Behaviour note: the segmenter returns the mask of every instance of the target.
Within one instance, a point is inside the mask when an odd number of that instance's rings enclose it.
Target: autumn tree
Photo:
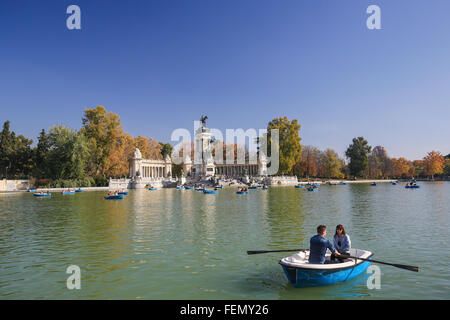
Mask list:
[[[104,175],[107,167],[109,166],[110,157],[117,146],[117,140],[123,133],[120,117],[116,114],[111,112],[107,112],[103,106],[98,106],[95,108],[85,110],[82,120],[82,132],[90,141],[92,148],[91,156],[89,164],[89,169],[93,175]]]
[[[290,121],[286,116],[274,119],[268,123],[267,132],[267,144],[268,150],[271,150],[272,139],[271,132],[272,129],[278,129],[279,133],[279,168],[278,172],[282,174],[292,174],[292,169],[295,163],[296,163],[300,160],[302,147],[300,143],[301,139],[299,135],[299,131],[301,127],[297,119]]]
[[[406,178],[409,174],[410,176],[410,172],[412,165],[408,160],[402,157],[398,158],[393,158],[392,161],[393,170],[392,172],[394,177],[401,178]]]
[[[321,175],[324,177],[331,178],[342,178],[345,176],[344,175],[341,170],[342,168],[342,163],[339,158],[338,154],[333,150],[329,148],[328,148],[321,154],[320,161],[320,171],[322,171]]]
[[[424,173],[427,175],[431,176],[432,179],[434,179],[434,175],[443,173],[444,163],[444,159],[443,155],[439,152],[435,151],[431,151],[423,158],[424,164]]]

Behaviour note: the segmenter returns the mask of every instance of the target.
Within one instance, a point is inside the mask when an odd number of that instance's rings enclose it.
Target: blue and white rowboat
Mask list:
[[[303,185],[296,185],[295,188],[301,189],[299,188],[303,189],[306,187]]]
[[[309,250],[305,251],[301,251],[291,256],[284,258],[279,262],[282,266],[285,273],[289,281],[296,288],[331,285],[350,280],[360,275],[366,271],[371,262],[367,261],[349,258],[342,262],[319,264],[311,264],[308,262],[309,254]],[[374,255],[370,251],[358,249],[351,249],[349,255],[365,259],[370,259]],[[326,255],[327,262],[330,262],[331,253],[328,251]]]
[[[203,190],[203,193],[206,194],[217,194],[220,192],[213,190],[205,190],[207,189]]]

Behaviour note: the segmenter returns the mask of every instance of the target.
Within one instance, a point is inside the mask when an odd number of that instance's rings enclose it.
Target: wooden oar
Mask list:
[[[353,256],[341,254],[340,256],[336,256],[336,257],[343,258],[350,258],[377,263],[388,265],[403,269],[412,271],[417,272],[419,271],[419,267],[406,265],[389,263],[381,261],[370,259],[361,258]],[[286,252],[301,251],[305,251],[310,249],[285,249],[283,250],[263,250],[247,251],[247,255],[258,254],[277,252]]]
[[[419,271],[419,267],[414,266],[410,266],[406,265],[389,263],[370,259],[361,258],[353,256],[341,254],[340,256],[335,256],[338,258],[351,258],[366,261],[383,264],[392,266],[403,269],[412,271],[417,272]]]
[[[248,256],[249,255],[256,254],[270,253],[275,252],[286,252],[301,251],[310,250],[308,249],[286,249],[284,250],[263,250],[251,251],[247,251]]]

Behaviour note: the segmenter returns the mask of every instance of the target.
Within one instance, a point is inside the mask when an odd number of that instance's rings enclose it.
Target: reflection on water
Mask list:
[[[193,190],[164,189],[156,191],[132,190],[123,201],[104,201],[102,192],[88,192],[67,196],[55,193],[50,199],[38,199],[29,194],[0,194],[0,297],[6,299],[68,299],[81,298],[92,299],[327,299],[449,299],[450,276],[449,271],[449,231],[450,183],[422,183],[422,188],[417,190],[406,189],[401,185],[382,184],[372,187],[367,184],[340,186],[322,186],[317,193],[291,187],[271,187],[268,191],[250,190],[249,195],[237,195],[234,188],[220,190],[218,195],[206,194]],[[341,284],[326,287],[295,289],[288,282],[278,261],[287,254],[276,253],[247,256],[246,250],[308,248],[310,239],[319,224],[327,224],[330,238],[336,224],[343,224],[351,237],[353,247],[365,248],[374,252],[376,259],[396,263],[418,265],[422,271],[415,273],[380,265],[382,272],[381,290],[369,290],[366,285],[367,274]],[[66,286],[66,268],[73,264],[80,266],[82,274],[82,290],[68,290]]]

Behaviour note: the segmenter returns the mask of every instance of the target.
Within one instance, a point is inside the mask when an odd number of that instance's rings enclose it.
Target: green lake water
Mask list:
[[[38,199],[29,193],[0,194],[0,299],[350,299],[450,299],[450,252],[449,248],[450,182],[432,183],[420,182],[421,188],[416,190],[404,189],[404,183],[394,186],[385,182],[374,187],[367,184],[351,184],[343,186],[322,186],[317,193],[291,187],[271,187],[268,191],[250,190],[248,195],[237,195],[235,188],[222,189],[218,195],[206,195],[194,190],[163,189],[156,191],[134,190],[122,201],[107,201],[103,199],[105,192],[86,192],[69,195],[54,193],[51,198]],[[343,224],[352,241],[352,247],[370,250],[374,253],[374,259],[395,263],[419,266],[420,272],[416,273],[388,266],[381,265],[381,289],[368,289],[366,283],[369,273],[344,283],[325,287],[296,289],[288,282],[278,261],[290,253],[273,253],[248,256],[246,250],[307,248],[318,224],[327,224],[329,240],[336,225]],[[66,288],[67,268],[72,264],[81,268],[81,290],[70,290]]]

